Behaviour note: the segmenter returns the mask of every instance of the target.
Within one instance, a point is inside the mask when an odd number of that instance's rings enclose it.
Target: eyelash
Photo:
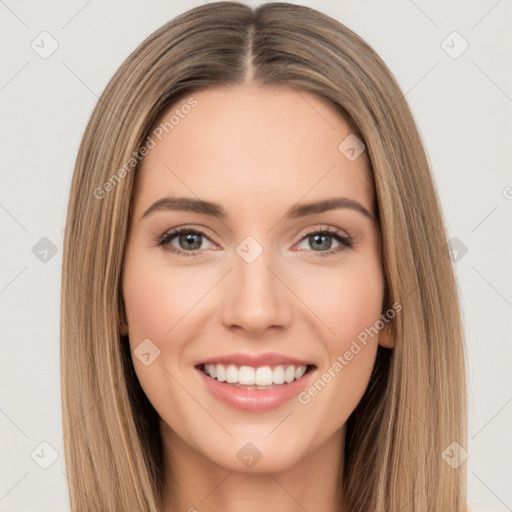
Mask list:
[[[188,251],[183,251],[171,245],[170,246],[170,241],[176,237],[184,233],[188,233],[199,234],[211,241],[207,234],[199,228],[190,229],[192,228],[183,227],[172,230],[159,237],[156,238],[157,245],[162,247],[166,251],[180,256],[191,257],[195,257],[199,254],[200,250]],[[353,247],[354,243],[351,237],[340,235],[337,231],[330,228],[325,228],[323,229],[310,231],[303,236],[300,241],[301,241],[310,236],[318,234],[325,234],[335,239],[341,243],[339,247],[325,251],[311,251],[316,256],[322,257],[334,255],[346,249]]]

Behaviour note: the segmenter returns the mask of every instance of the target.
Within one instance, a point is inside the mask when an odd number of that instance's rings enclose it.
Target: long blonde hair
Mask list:
[[[379,348],[373,374],[364,397],[348,420],[343,477],[339,484],[352,512],[394,511],[466,512],[466,464],[454,468],[444,460],[443,451],[454,441],[466,447],[466,367],[463,332],[457,292],[442,215],[423,145],[406,101],[394,77],[376,53],[361,38],[339,22],[309,7],[283,3],[266,3],[254,9],[237,2],[215,2],[189,10],[155,31],[126,59],[107,86],[93,112],[80,145],[71,186],[64,239],[61,308],[61,380],[65,455],[72,511],[161,511],[162,475],[161,442],[157,414],[142,391],[135,374],[126,337],[120,335],[120,327],[125,318],[121,285],[127,231],[130,223],[133,186],[142,147],[156,119],[169,106],[200,88],[242,84],[245,80],[312,92],[331,101],[365,145],[380,225],[382,262],[386,283],[384,310],[398,302],[403,308],[394,321],[395,349]]]

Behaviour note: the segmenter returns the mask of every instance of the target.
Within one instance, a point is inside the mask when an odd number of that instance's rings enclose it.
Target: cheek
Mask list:
[[[172,293],[163,298],[160,287],[162,283],[154,282],[150,271],[143,268],[132,267],[127,269],[131,278],[125,280],[123,292],[127,315],[130,341],[135,345],[146,338],[154,340],[160,339],[163,335],[171,326],[172,318],[169,317],[169,312],[174,310],[168,308]],[[169,323],[165,322],[167,317]]]
[[[309,282],[308,305],[311,309],[324,324],[322,331],[325,333],[323,337],[327,343],[329,352],[341,350],[367,328],[374,325],[382,312],[382,304],[384,289],[383,275],[379,261],[370,260],[371,263],[341,267],[337,269],[331,269],[327,272],[317,272],[314,281]],[[303,294],[307,291],[303,288]]]
[[[378,337],[372,329],[382,313],[382,304],[384,284],[380,261],[371,259],[360,265],[352,265],[348,268],[333,272],[315,284],[324,285],[322,293],[315,293],[312,305],[319,313],[320,318],[329,328],[323,328],[322,342],[328,355],[328,359],[318,373],[317,380],[306,392],[301,403],[311,402],[320,411],[330,411],[323,420],[328,428],[335,429],[340,421],[344,422],[356,407],[364,393],[369,381],[373,367],[378,346]]]
[[[146,395],[160,416],[164,417],[171,409],[177,414],[185,414],[182,403],[187,403],[187,395],[183,395],[180,387],[173,378],[176,373],[176,366],[179,362],[181,352],[186,343],[186,336],[179,336],[179,329],[183,326],[180,322],[202,294],[196,287],[195,283],[181,272],[157,266],[134,249],[125,262],[123,285],[123,295],[127,316],[130,346],[133,364],[138,380]],[[158,356],[148,366],[137,358],[137,349],[142,342],[148,339],[159,349]],[[148,348],[143,352],[149,352],[151,358],[157,353],[151,344],[144,342]]]
[[[130,339],[134,342],[147,338],[163,341],[170,338],[175,325],[179,323],[207,290],[204,279],[192,271],[156,265],[154,261],[150,261],[141,256],[135,256],[126,262],[123,286],[123,293],[129,325]]]

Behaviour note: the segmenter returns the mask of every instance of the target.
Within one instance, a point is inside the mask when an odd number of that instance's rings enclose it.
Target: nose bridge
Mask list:
[[[249,330],[263,330],[267,327],[287,324],[289,317],[289,296],[286,292],[286,287],[276,276],[278,265],[277,258],[270,247],[265,247],[253,237],[247,236],[236,248],[236,254],[234,254],[234,265],[224,307],[223,318],[226,325],[237,325]]]

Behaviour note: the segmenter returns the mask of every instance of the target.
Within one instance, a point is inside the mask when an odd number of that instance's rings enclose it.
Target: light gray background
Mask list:
[[[59,309],[62,240],[68,192],[76,153],[85,126],[98,97],[119,65],[145,37],[177,14],[202,2],[198,1],[117,1],[81,0],[50,2],[0,0],[2,64],[0,68],[1,169],[0,214],[2,261],[0,268],[1,345],[0,360],[0,510],[4,512],[47,511],[68,511],[62,436],[59,379]],[[511,463],[512,385],[511,365],[512,251],[509,220],[512,208],[512,181],[511,168],[512,52],[509,37],[512,25],[511,0],[451,1],[402,0],[385,2],[362,0],[336,2],[320,0],[299,2],[332,15],[364,38],[383,58],[397,78],[414,113],[429,156],[450,236],[458,238],[468,251],[454,263],[458,277],[467,334],[470,396],[468,479],[470,503],[473,511],[503,512],[512,509]],[[60,46],[45,60],[31,48],[32,41],[41,46],[40,32],[48,31]],[[36,245],[45,236],[57,247],[55,256],[41,254]],[[456,30],[470,46],[458,59],[444,51],[458,52],[464,42],[449,34]],[[42,441],[52,444],[58,458],[47,470],[38,465],[51,462],[52,452]]]

